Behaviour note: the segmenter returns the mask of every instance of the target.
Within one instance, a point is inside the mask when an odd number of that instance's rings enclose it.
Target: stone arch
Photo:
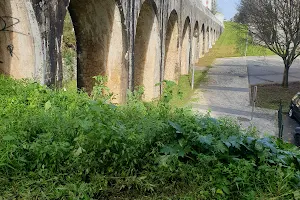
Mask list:
[[[74,26],[77,43],[77,82],[79,88],[85,88],[86,91],[91,92],[94,82],[93,77],[99,75],[107,76],[108,80],[107,85],[115,95],[115,102],[123,102],[126,98],[126,92],[128,88],[128,67],[125,57],[127,48],[126,37],[126,30],[123,10],[120,1],[112,0],[103,0],[99,1],[95,0],[90,0],[88,5],[85,0],[71,0],[69,7],[69,11],[71,15]]]
[[[135,55],[134,64],[134,86],[143,86],[145,91],[144,92],[144,100],[148,101],[159,96],[160,92],[160,87],[155,84],[160,83],[160,78],[159,53],[159,26],[156,6],[153,0],[146,0],[143,4],[140,11],[137,22],[136,31],[134,51]]]
[[[179,48],[179,33],[178,18],[177,11],[173,10],[170,15],[169,19],[168,19],[166,35],[165,52],[165,65],[164,76],[164,80],[169,80],[173,81],[178,82],[179,76],[180,75],[179,68],[178,50]]]
[[[193,39],[192,56],[192,62],[195,63],[198,61],[199,57],[200,41],[200,34],[199,25],[198,21],[196,21],[193,32]]]
[[[18,79],[23,78],[32,78],[36,76],[35,64],[35,55],[34,38],[30,21],[30,16],[27,7],[23,1],[11,1],[9,0],[5,1],[1,0],[0,3],[0,73],[8,75]]]
[[[191,30],[190,19],[191,18],[187,17],[184,23],[182,39],[182,44],[181,61],[181,74],[187,74],[189,73],[191,57]]]

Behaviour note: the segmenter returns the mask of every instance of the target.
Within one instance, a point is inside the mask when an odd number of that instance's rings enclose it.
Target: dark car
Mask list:
[[[300,121],[300,92],[298,92],[292,99],[291,101],[289,113],[288,112],[289,117],[294,118],[298,121]]]
[[[294,136],[295,145],[300,146],[300,127],[298,127],[295,129]]]

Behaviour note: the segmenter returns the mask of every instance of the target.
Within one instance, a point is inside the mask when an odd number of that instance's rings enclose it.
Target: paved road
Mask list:
[[[284,67],[282,59],[278,56],[269,56],[267,57],[246,57],[247,66],[248,68],[249,80],[249,84],[252,85],[271,83],[281,83],[283,78]],[[299,81],[300,79],[300,59],[296,59],[290,69],[289,74],[289,80],[290,82]]]
[[[276,117],[276,113],[274,110],[260,109],[256,109],[253,116],[253,120],[251,121],[252,108],[249,104],[249,83],[247,67],[247,61],[243,58],[225,58],[223,59],[218,59],[214,65],[214,67],[209,70],[207,82],[201,84],[195,94],[195,98],[198,98],[197,102],[192,102],[193,109],[201,113],[205,113],[210,109],[212,117],[221,117],[228,116],[238,121],[244,129],[248,129],[252,124],[256,126],[261,136],[266,135],[276,135],[277,130],[275,121]]]

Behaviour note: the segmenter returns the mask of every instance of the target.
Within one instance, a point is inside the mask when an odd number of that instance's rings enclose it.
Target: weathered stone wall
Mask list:
[[[145,100],[150,100],[159,96],[162,89],[155,84],[165,79],[177,81],[180,74],[187,74],[192,64],[206,52],[219,36],[223,29],[222,23],[217,20],[202,4],[199,0],[68,0],[1,0],[0,5],[0,72],[11,75],[17,78],[33,78],[44,84],[60,86],[63,79],[62,72],[62,65],[61,46],[64,20],[67,10],[69,10],[74,26],[77,44],[78,87],[84,88],[90,92],[94,83],[92,77],[100,74],[108,77],[108,87],[117,95],[116,101],[120,102],[125,100],[127,89],[133,90],[136,86],[143,85],[145,89]]]

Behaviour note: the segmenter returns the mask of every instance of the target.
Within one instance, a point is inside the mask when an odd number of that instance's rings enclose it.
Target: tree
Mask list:
[[[218,12],[218,8],[216,7],[218,7],[217,2],[217,0],[212,0],[212,6],[211,11],[214,15]]]
[[[244,5],[243,7],[244,4],[240,3],[242,4],[238,5],[237,10],[238,11],[234,16],[232,20],[233,21],[239,23],[246,24],[247,22],[247,17],[246,12],[247,14],[247,9]]]
[[[290,67],[295,59],[300,55],[300,47],[299,49],[300,41],[300,0],[242,0],[240,6],[246,14],[246,20],[248,24],[250,29],[252,29],[255,36],[258,39],[268,48],[273,52],[278,55],[282,58],[285,66],[282,84],[283,87],[288,87],[288,79],[289,71]]]

